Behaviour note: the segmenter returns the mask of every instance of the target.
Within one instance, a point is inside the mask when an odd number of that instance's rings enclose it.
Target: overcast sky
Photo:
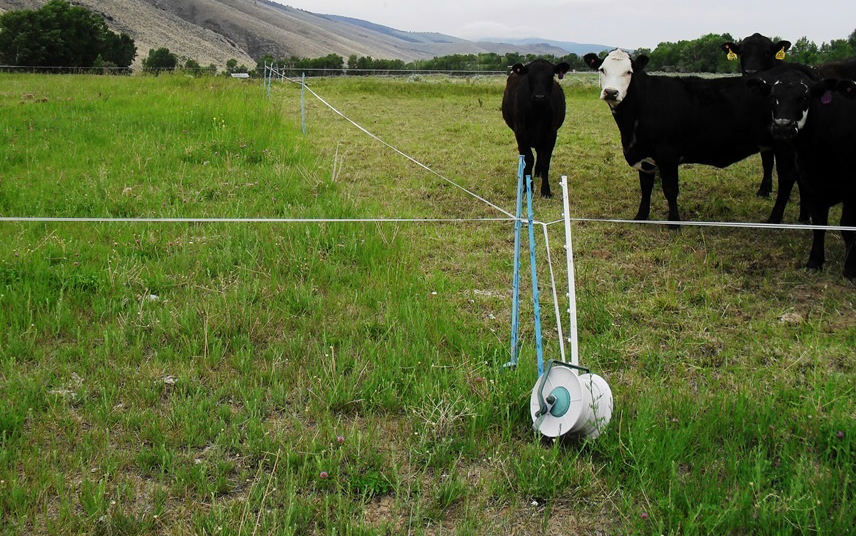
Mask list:
[[[696,38],[708,33],[730,33],[737,39],[759,32],[769,36],[776,35],[794,42],[803,35],[818,44],[849,36],[856,28],[856,0],[574,0],[424,0],[416,2],[401,0],[275,0],[281,3],[316,13],[349,16],[407,31],[437,32],[468,39],[488,37],[530,37],[632,48],[643,47],[652,48],[661,42]]]

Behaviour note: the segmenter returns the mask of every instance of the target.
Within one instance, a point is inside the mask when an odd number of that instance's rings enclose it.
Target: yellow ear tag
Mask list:
[[[727,54],[727,59],[730,61],[735,61],[738,59],[738,55],[731,50],[729,48],[728,56]]]
[[[786,56],[786,55],[785,51],[784,46],[780,51],[776,53],[775,58],[778,60],[784,60]]]

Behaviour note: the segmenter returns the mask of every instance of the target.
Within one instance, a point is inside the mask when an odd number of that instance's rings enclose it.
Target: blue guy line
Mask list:
[[[526,177],[529,236],[530,260],[535,329],[537,364],[539,378],[544,372],[544,368],[542,338],[541,328],[540,307],[537,278],[534,230],[533,219],[534,221],[534,214],[532,200],[532,180],[530,175]]]

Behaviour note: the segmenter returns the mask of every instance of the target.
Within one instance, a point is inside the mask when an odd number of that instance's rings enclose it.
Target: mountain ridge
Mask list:
[[[381,59],[400,59],[406,62],[454,54],[509,53],[564,56],[568,51],[543,40],[538,43],[499,43],[491,41],[471,41],[436,32],[408,32],[360,19],[329,14],[317,14],[268,0],[73,0],[72,4],[82,5],[102,15],[112,30],[129,34],[137,44],[137,56],[134,65],[139,66],[151,48],[166,47],[181,57],[191,58],[203,65],[214,64],[222,68],[231,57],[252,68],[257,59],[267,54],[277,58],[293,56],[314,57],[336,54],[346,58],[353,54]],[[0,10],[23,9],[38,9],[49,0],[0,0]]]

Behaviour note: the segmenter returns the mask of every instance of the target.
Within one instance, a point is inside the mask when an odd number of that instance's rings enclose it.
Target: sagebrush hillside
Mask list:
[[[251,67],[262,55],[316,57],[334,53],[347,57],[352,54],[388,59],[414,60],[459,53],[463,54],[487,52],[504,53],[514,51],[529,53],[565,55],[564,50],[548,45],[518,45],[494,43],[477,43],[437,33],[422,33],[406,32],[356,19],[329,15],[321,15],[263,0],[76,0],[74,4],[80,4],[104,15],[111,29],[127,33],[136,40],[138,49],[137,66],[150,48],[166,47],[180,56],[192,58],[204,66],[213,63],[221,67],[232,57]],[[0,0],[0,9],[34,9],[46,4],[48,0]]]

